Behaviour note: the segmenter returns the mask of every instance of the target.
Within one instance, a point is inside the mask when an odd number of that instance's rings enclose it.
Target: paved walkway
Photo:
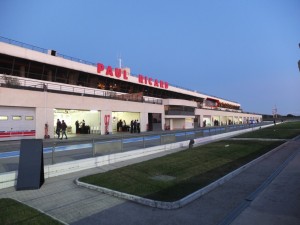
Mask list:
[[[300,152],[300,138],[284,144],[278,151],[243,172],[226,183],[188,205],[182,208],[174,210],[164,210],[151,208],[79,187],[74,184],[74,179],[86,175],[105,171],[166,154],[162,153],[111,165],[57,177],[47,179],[44,185],[39,190],[17,191],[13,188],[9,188],[0,190],[0,198],[10,197],[25,203],[69,224],[105,224],[154,224],[158,225],[173,224],[203,224],[207,225],[214,224],[258,224],[287,225],[300,224]]]

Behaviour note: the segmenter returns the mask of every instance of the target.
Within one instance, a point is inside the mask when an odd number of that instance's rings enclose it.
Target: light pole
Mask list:
[[[277,109],[276,104],[275,106],[272,110],[273,117],[274,119],[277,118]]]
[[[300,59],[298,62],[298,67],[300,72]],[[300,42],[299,44],[299,49],[300,47]]]

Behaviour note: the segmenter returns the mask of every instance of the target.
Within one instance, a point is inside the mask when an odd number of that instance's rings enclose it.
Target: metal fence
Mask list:
[[[52,139],[44,142],[44,161],[45,165],[55,164],[65,162],[88,158],[114,154],[124,152],[156,146],[189,140],[204,137],[255,127],[265,125],[268,123],[258,123],[256,124],[246,124],[225,126],[213,127],[208,127],[190,130],[174,131],[162,131],[158,133],[148,133],[138,134],[124,133],[113,135],[95,135],[82,138],[74,139],[70,142],[66,142],[62,140]],[[18,145],[11,147],[17,150],[6,152],[0,152],[0,173],[18,170],[19,154]]]

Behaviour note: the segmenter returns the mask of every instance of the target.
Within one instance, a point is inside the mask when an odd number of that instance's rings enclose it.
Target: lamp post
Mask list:
[[[274,119],[277,118],[277,109],[276,104],[275,106],[272,110],[273,117]]]
[[[298,62],[298,67],[300,72],[300,59]],[[299,49],[300,47],[300,42],[299,44]]]

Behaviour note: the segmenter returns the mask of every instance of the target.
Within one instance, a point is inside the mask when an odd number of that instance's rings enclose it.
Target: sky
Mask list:
[[[123,65],[130,68],[132,74],[141,74],[169,82],[172,86],[178,86],[240,103],[243,111],[266,114],[272,114],[272,110],[276,107],[278,113],[282,115],[291,114],[300,116],[300,74],[297,63],[300,58],[300,0],[150,0],[4,0],[0,0],[0,36],[48,49],[53,49],[62,54],[96,63],[100,62],[105,65],[118,66],[118,58],[121,57]]]

